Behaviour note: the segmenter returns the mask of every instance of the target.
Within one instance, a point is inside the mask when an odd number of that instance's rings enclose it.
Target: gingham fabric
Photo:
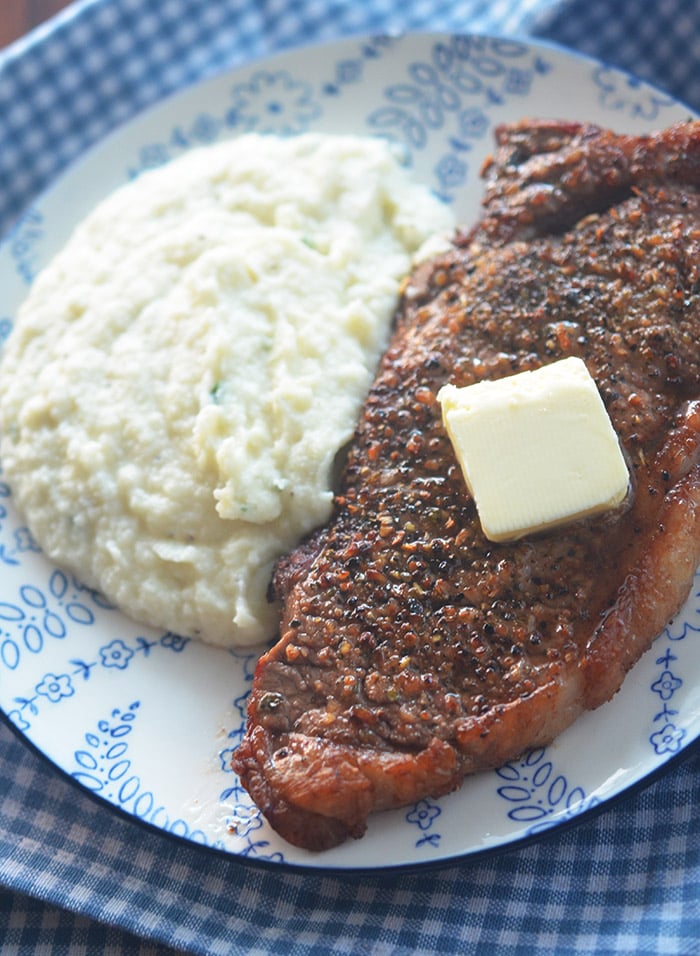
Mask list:
[[[214,954],[419,954],[657,953],[700,954],[700,751],[697,746],[650,784],[570,828],[558,830],[527,846],[430,870],[344,877],[254,868],[147,831],[78,791],[0,722],[0,953],[93,954],[188,952]],[[140,0],[85,0],[0,55],[0,232],[4,232],[44,186],[89,145],[157,98],[219,69],[295,45],[357,33],[441,29],[540,36],[593,54],[650,80],[700,110],[700,7],[695,0],[664,0],[646,5],[635,0],[444,0]]]

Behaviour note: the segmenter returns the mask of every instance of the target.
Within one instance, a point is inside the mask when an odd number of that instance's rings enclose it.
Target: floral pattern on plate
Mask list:
[[[657,770],[700,735],[700,646],[692,639],[699,629],[700,597],[695,588],[685,608],[630,675],[613,702],[583,718],[548,748],[534,751],[492,773],[471,777],[458,793],[374,817],[367,838],[318,856],[290,847],[277,838],[242,789],[229,763],[244,730],[246,700],[260,648],[225,651],[140,627],[114,610],[96,593],[45,559],[13,506],[10,488],[0,480],[0,705],[11,724],[75,783],[123,812],[182,839],[269,865],[371,869],[435,862],[508,845],[565,822],[615,796]],[[588,119],[636,133],[686,117],[687,110],[634,78],[551,47],[494,37],[415,34],[402,37],[365,37],[290,53],[210,80],[140,115],[86,157],[18,221],[0,253],[0,347],[10,332],[12,318],[29,284],[91,204],[124,181],[196,147],[248,131],[294,134],[309,129],[384,136],[396,142],[408,165],[468,223],[478,212],[480,197],[478,171],[491,146],[494,125],[526,115]]]

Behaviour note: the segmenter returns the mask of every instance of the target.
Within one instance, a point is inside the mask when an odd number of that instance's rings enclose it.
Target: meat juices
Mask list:
[[[700,123],[682,124],[650,137],[618,136],[590,125],[530,121],[497,129],[497,151],[485,167],[484,217],[471,231],[457,235],[452,250],[419,267],[405,284],[394,334],[362,412],[330,523],[278,565],[273,588],[283,605],[280,640],[259,662],[249,703],[247,732],[232,761],[243,783],[272,826],[292,844],[319,851],[363,834],[369,813],[455,790],[468,773],[499,766],[529,748],[547,744],[580,714],[612,698],[629,670],[686,600],[700,551]],[[581,356],[595,379],[629,461],[633,488],[623,508],[518,542],[496,545],[485,538],[442,423],[436,393],[448,380],[459,386],[536,367],[570,355]]]

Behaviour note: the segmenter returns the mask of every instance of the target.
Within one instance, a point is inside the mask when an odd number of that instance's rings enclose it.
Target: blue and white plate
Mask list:
[[[142,627],[106,605],[106,601],[44,558],[14,507],[10,490],[0,477],[0,705],[11,725],[76,784],[134,818],[187,840],[253,861],[317,868],[380,868],[432,863],[509,845],[567,822],[652,775],[700,736],[700,590],[697,583],[685,608],[633,670],[615,700],[582,718],[554,743],[498,770],[469,779],[457,794],[373,817],[367,837],[318,856],[288,846],[269,828],[230,770],[230,756],[243,734],[246,700],[257,655],[248,649],[230,653]],[[657,91],[615,70],[554,48],[514,40],[472,36],[410,35],[399,38],[359,38],[281,55],[226,74],[177,95],[132,121],[85,157],[25,214],[0,251],[0,342],[9,334],[12,318],[31,281],[93,205],[121,182],[190,148],[252,130],[289,134],[318,130],[387,136],[403,144],[419,177],[452,204],[465,224],[477,215],[481,193],[478,169],[491,147],[494,124],[529,116],[595,121],[623,132],[649,131],[688,117],[688,110]]]

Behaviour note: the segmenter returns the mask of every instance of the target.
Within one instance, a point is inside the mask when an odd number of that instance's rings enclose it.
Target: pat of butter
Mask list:
[[[629,485],[628,469],[616,434],[596,386],[583,361],[572,356],[533,371],[527,371],[498,380],[481,382],[464,388],[446,385],[438,393],[444,422],[478,512],[484,534],[493,541],[511,540],[615,507],[623,501]]]

